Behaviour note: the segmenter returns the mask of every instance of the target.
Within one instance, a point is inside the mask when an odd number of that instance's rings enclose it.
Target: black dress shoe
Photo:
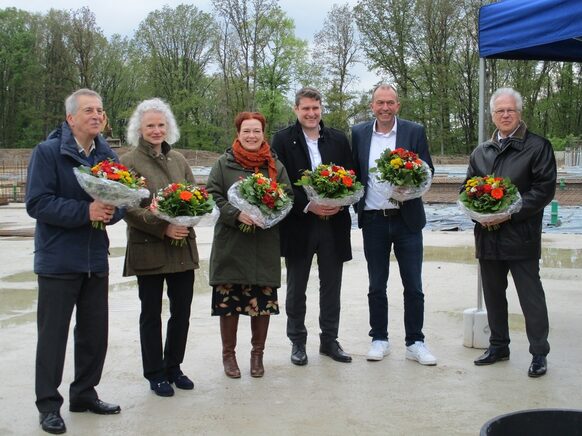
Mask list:
[[[194,384],[186,375],[182,374],[179,375],[171,377],[168,378],[169,383],[174,383],[177,388],[185,390],[190,390],[194,389]]]
[[[545,356],[541,355],[534,355],[530,366],[528,372],[528,377],[539,377],[544,375],[547,371],[547,360]]]
[[[170,384],[168,380],[154,381],[150,380],[150,388],[154,391],[156,395],[163,397],[170,397],[174,395],[174,390]]]
[[[99,399],[92,400],[76,403],[71,403],[69,409],[72,412],[81,412],[90,411],[96,414],[105,415],[117,414],[120,413],[121,409],[119,405],[112,404],[104,402]]]
[[[330,357],[334,360],[340,362],[348,363],[352,361],[352,357],[348,354],[344,352],[341,346],[337,340],[325,343],[321,343],[320,348],[320,354],[325,355]]]
[[[66,427],[64,421],[60,415],[59,411],[52,411],[50,412],[41,412],[39,416],[40,424],[42,429],[46,432],[53,434],[61,434],[66,432]]]
[[[498,348],[489,347],[484,353],[475,360],[474,359],[474,364],[478,366],[487,365],[493,364],[499,361],[504,361],[509,360],[510,352],[508,347]]]
[[[307,364],[308,360],[306,352],[305,344],[301,343],[293,343],[291,357],[291,362],[296,365],[302,366]]]

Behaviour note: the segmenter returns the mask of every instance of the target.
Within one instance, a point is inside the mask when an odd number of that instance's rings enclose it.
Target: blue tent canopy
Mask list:
[[[485,58],[568,61],[582,62],[582,0],[506,0],[480,7],[479,24],[479,45],[480,57]]]

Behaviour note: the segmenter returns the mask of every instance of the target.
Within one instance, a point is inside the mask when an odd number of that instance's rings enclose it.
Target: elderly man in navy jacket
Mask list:
[[[423,257],[423,245],[422,230],[426,223],[424,207],[421,198],[409,200],[397,205],[392,203],[374,188],[369,172],[385,149],[403,148],[414,152],[434,170],[430,155],[424,126],[396,117],[401,105],[394,85],[381,84],[376,87],[372,94],[371,108],[375,116],[375,120],[355,125],[352,130],[352,147],[357,175],[366,188],[366,193],[357,205],[359,227],[362,228],[365,257],[368,265],[369,287],[368,299],[372,342],[366,359],[376,362],[389,354],[387,281],[389,273],[389,260],[392,246],[398,263],[404,291],[404,313],[406,358],[424,365],[436,365],[436,359],[424,344],[423,324],[424,318],[424,299],[421,276]]]
[[[69,408],[71,412],[91,411],[98,414],[115,414],[120,412],[120,406],[99,401],[95,387],[100,381],[107,348],[108,328],[108,250],[109,242],[106,231],[94,228],[91,221],[102,221],[105,225],[114,223],[122,218],[123,213],[114,207],[92,199],[78,184],[72,169],[81,165],[90,166],[103,160],[117,158],[105,140],[99,135],[103,119],[102,99],[96,92],[80,88],[65,100],[66,121],[34,149],[29,165],[26,198],[26,207],[30,216],[36,219],[34,271],[38,276],[38,299],[37,320],[38,336],[36,362],[36,404],[40,414],[40,423],[43,430],[55,434],[65,433],[66,426],[59,412],[64,399],[58,390],[62,377],[68,332],[73,309],[76,307],[76,323],[74,332],[75,356],[75,375],[69,391]]]

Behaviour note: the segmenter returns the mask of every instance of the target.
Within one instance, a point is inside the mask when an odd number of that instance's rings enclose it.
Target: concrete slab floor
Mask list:
[[[308,289],[307,315],[309,364],[302,368],[290,364],[290,344],[285,335],[284,286],[279,292],[282,314],[272,319],[265,356],[266,375],[258,380],[249,376],[250,331],[248,319],[241,319],[237,352],[243,377],[238,380],[227,379],[222,370],[218,319],[210,316],[210,292],[206,268],[212,239],[212,228],[197,228],[202,267],[197,273],[188,346],[183,371],[195,381],[195,391],[178,391],[171,399],[154,396],[142,375],[138,328],[139,306],[135,279],[121,277],[125,239],[125,223],[111,226],[110,323],[109,348],[104,372],[98,391],[103,400],[121,404],[122,414],[115,416],[68,413],[68,385],[73,379],[73,352],[71,332],[61,390],[66,402],[61,411],[70,435],[231,435],[475,435],[488,419],[509,412],[534,408],[582,409],[579,370],[582,348],[575,338],[581,327],[582,235],[544,234],[544,246],[549,254],[541,270],[550,315],[552,351],[548,357],[549,373],[538,380],[526,377],[530,359],[521,310],[512,284],[508,293],[512,339],[511,360],[486,367],[475,367],[473,361],[482,351],[463,347],[463,310],[476,305],[476,263],[473,257],[473,232],[424,232],[426,252],[423,274],[425,295],[425,341],[438,359],[437,367],[426,367],[405,359],[402,293],[397,264],[392,262],[389,284],[391,354],[379,363],[364,360],[368,347],[367,275],[360,230],[352,233],[354,260],[345,264],[342,293],[341,344],[355,359],[347,365],[319,355],[317,273],[314,267]],[[32,271],[33,241],[27,237],[0,238],[0,350],[0,435],[42,435],[34,402],[34,368],[36,337],[36,279]],[[20,205],[0,206],[0,228],[27,228],[34,224]],[[164,321],[168,318],[165,304]]]

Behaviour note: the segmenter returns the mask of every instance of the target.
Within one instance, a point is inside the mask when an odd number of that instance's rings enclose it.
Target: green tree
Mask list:
[[[201,11],[194,6],[182,4],[173,9],[168,6],[150,13],[140,25],[135,38],[136,47],[146,67],[148,80],[147,93],[164,98],[171,104],[181,130],[180,145],[187,148],[201,147],[199,132],[200,127],[205,125],[204,109],[210,82],[206,75],[213,52],[216,25],[211,15]]]

